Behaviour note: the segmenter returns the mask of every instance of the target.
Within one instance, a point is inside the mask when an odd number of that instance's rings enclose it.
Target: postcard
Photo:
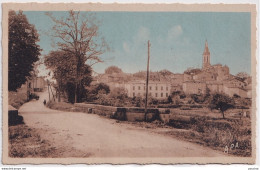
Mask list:
[[[2,23],[3,29],[3,151],[3,164],[44,164],[48,163],[61,164],[100,164],[104,163],[115,164],[149,164],[153,163],[164,164],[208,164],[212,163],[225,164],[239,163],[244,164],[254,164],[256,157],[256,41],[256,4],[115,4],[87,3],[4,3]]]

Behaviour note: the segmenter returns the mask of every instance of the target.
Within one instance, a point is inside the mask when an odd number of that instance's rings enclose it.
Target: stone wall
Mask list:
[[[96,114],[110,118],[112,118],[124,121],[144,121],[145,119],[145,110],[144,108],[126,107],[119,107],[107,106],[92,104],[76,103],[75,106],[79,108],[82,112]],[[157,109],[148,109],[147,112],[148,112],[146,117],[147,121],[153,121],[159,119],[159,110]]]

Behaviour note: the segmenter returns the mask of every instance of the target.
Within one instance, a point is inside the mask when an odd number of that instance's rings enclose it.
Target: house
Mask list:
[[[205,94],[206,92],[206,83],[204,82],[188,81],[187,81],[183,83],[183,89],[184,93],[189,94]]]
[[[171,91],[171,84],[167,82],[155,81],[151,81],[149,82],[148,91],[148,95],[154,98],[160,99],[164,99],[168,97],[170,95]],[[146,82],[144,81],[132,81],[125,84],[125,88],[127,89],[128,96],[131,97],[140,97],[144,98],[146,94]]]

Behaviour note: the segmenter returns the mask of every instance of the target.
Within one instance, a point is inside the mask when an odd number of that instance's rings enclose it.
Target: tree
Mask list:
[[[30,74],[33,70],[35,62],[39,60],[40,51],[41,51],[40,47],[36,44],[39,40],[39,36],[36,29],[35,29],[34,25],[30,24],[25,16],[21,10],[17,13],[14,11],[10,11],[8,21],[8,37],[9,35],[8,44],[8,91],[14,91],[19,88],[26,82],[26,78],[31,76]]]
[[[44,58],[44,64],[45,64],[47,68],[52,70],[54,74],[53,75],[57,82],[57,89],[59,97],[59,102],[60,100],[60,94],[66,92],[68,96],[69,101],[74,104],[74,100],[71,98],[75,99],[75,83],[74,85],[76,74],[76,65],[75,58],[71,56],[71,54],[65,51],[57,50],[59,51],[52,51],[47,55]],[[78,88],[78,101],[82,101],[80,100],[85,97],[85,87],[90,85],[92,79],[91,75],[92,71],[90,67],[86,64],[85,64],[80,68],[82,73],[82,78],[79,84],[80,88]]]
[[[99,94],[97,93],[101,90],[103,90],[104,93],[107,94],[110,92],[110,89],[108,85],[104,83],[100,83],[96,85],[94,91],[95,94]]]
[[[119,87],[115,87],[117,88],[112,89],[109,95],[109,97],[116,99],[119,99],[123,102],[127,97],[127,90],[125,88]]]
[[[219,109],[221,112],[224,120],[225,117],[224,112],[228,110],[229,109],[234,108],[234,101],[228,96],[222,93],[216,93],[214,94],[213,95],[213,96],[209,106],[212,109]]]
[[[109,67],[105,70],[106,75],[107,74],[118,73],[122,73],[122,71],[119,67],[115,66],[111,66]]]
[[[71,58],[72,56],[75,68],[73,68],[75,71],[74,84],[75,88],[74,93],[74,102],[78,102],[80,99],[80,94],[82,81],[84,77],[84,70],[86,69],[81,69],[87,66],[86,64],[90,67],[99,62],[103,62],[99,55],[103,54],[108,48],[108,46],[102,37],[100,39],[98,31],[98,26],[95,17],[92,13],[87,13],[81,14],[80,12],[70,11],[68,13],[68,17],[64,18],[63,17],[58,19],[54,17],[51,13],[46,13],[55,23],[52,29],[53,31],[53,37],[58,38],[59,42],[57,42],[59,49],[68,53]]]
[[[167,99],[168,103],[170,103],[170,105],[173,101],[171,95],[169,95]]]
[[[160,73],[159,71],[160,75],[165,76],[169,76],[174,74],[170,71],[166,69],[163,69],[165,70],[161,70]]]

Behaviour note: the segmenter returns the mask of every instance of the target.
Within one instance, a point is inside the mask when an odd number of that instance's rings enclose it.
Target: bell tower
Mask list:
[[[203,54],[203,69],[204,69],[210,66],[210,52],[208,47],[208,43],[206,39],[205,46]]]

